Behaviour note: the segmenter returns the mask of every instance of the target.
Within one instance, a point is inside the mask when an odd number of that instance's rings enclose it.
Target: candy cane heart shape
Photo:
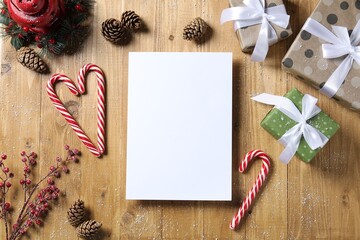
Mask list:
[[[50,99],[53,103],[58,111],[65,117],[65,119],[80,139],[93,155],[100,157],[104,153],[105,149],[105,79],[103,71],[96,65],[92,64],[85,64],[81,69],[79,73],[77,78],[78,82],[78,88],[70,78],[65,75],[61,74],[55,74],[48,80],[47,87],[47,92]],[[95,146],[77,122],[64,106],[62,101],[60,100],[55,91],[55,84],[58,82],[64,82],[65,84],[74,95],[81,95],[85,93],[85,81],[86,77],[89,72],[93,72],[96,74],[97,82],[97,137],[98,147]]]
[[[240,223],[241,219],[242,219],[249,208],[256,195],[259,191],[259,190],[266,178],[269,172],[270,164],[270,159],[267,154],[260,150],[255,150],[248,152],[242,161],[241,166],[240,164],[239,170],[242,174],[247,169],[248,165],[252,160],[257,158],[261,159],[263,163],[262,164],[260,172],[255,182],[249,192],[247,196],[243,201],[238,211],[234,217],[233,218],[230,224],[230,229],[235,230]]]

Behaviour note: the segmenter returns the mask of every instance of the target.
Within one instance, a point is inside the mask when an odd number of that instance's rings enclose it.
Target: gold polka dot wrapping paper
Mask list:
[[[259,25],[255,25],[247,27],[239,28],[241,29],[236,30],[236,34],[239,40],[240,44],[240,46],[243,52],[251,52],[253,49],[257,41],[261,27],[260,23]],[[285,39],[289,37],[292,33],[291,29],[290,24],[288,25],[286,29],[280,27],[274,24],[269,23],[271,24],[271,25],[274,29],[276,33],[278,39],[275,43]],[[265,3],[265,8],[281,5],[283,4],[283,0],[266,0]],[[243,0],[229,0],[230,6],[231,7],[241,7],[246,6],[243,4]]]
[[[283,69],[295,75],[299,80],[311,85],[318,89],[322,87],[332,74],[339,66],[346,57],[330,59],[323,58],[322,44],[327,43],[303,29],[302,29],[282,61],[282,65]],[[332,29],[331,25],[342,26],[347,28],[350,35],[352,30],[360,19],[360,0],[321,0],[310,17],[320,23],[331,31]],[[360,112],[360,65],[354,61],[350,71],[340,88],[336,93],[333,98],[346,107]]]

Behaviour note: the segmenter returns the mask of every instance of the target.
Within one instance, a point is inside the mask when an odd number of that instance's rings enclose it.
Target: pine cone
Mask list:
[[[126,40],[129,36],[129,32],[128,31],[122,24],[119,20],[112,18],[105,20],[102,24],[102,33],[105,38],[106,39],[111,42],[116,43]]]
[[[183,34],[183,39],[188,40],[199,40],[203,38],[204,37],[208,27],[207,23],[202,19],[199,17],[197,17],[187,25],[185,26]]]
[[[85,210],[84,203],[82,200],[78,200],[68,209],[67,214],[68,220],[71,225],[75,227],[79,225],[83,222],[84,222],[86,213]]]
[[[94,220],[90,220],[84,222],[76,228],[77,234],[79,237],[84,238],[90,237],[95,235],[100,229],[102,225],[102,224]]]
[[[122,15],[121,24],[127,28],[131,30],[135,31],[141,28],[141,20],[139,16],[133,11],[125,11]]]
[[[40,57],[32,48],[26,47],[22,47],[18,50],[17,51],[17,60],[24,66],[39,73],[44,73],[48,71],[47,65],[45,63]]]

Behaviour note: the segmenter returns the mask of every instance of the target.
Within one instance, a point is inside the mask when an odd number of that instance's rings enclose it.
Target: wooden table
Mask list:
[[[80,163],[71,165],[71,173],[58,181],[66,196],[61,198],[47,217],[43,227],[30,231],[31,239],[76,239],[75,229],[66,222],[66,210],[78,198],[83,199],[93,218],[103,223],[103,230],[97,239],[316,239],[360,239],[360,209],[359,205],[360,195],[360,141],[359,114],[346,109],[281,70],[281,60],[305,21],[315,6],[317,1],[290,0],[285,2],[289,13],[294,33],[290,38],[272,47],[265,63],[252,63],[248,55],[241,52],[231,24],[220,26],[219,21],[221,10],[229,6],[227,1],[181,1],[173,0],[99,1],[95,4],[91,36],[86,39],[82,50],[71,56],[66,55],[48,60],[52,73],[65,73],[74,78],[82,64],[92,62],[102,67],[107,77],[107,141],[108,153],[101,159],[94,158],[80,142],[62,116],[55,110],[46,93],[46,83],[50,75],[38,75],[16,63],[15,52],[5,40],[1,49],[0,111],[0,151],[9,154],[8,163],[19,177],[22,167],[19,154],[21,150],[37,152],[40,160],[35,175],[39,177],[47,172],[55,157],[64,153],[62,146],[66,143],[79,149],[83,152]],[[234,52],[233,125],[233,202],[125,201],[128,55],[130,51],[149,51]],[[249,96],[264,92],[282,95],[293,87],[319,98],[320,107],[341,125],[341,129],[309,165],[295,157],[287,167],[276,159],[284,148],[260,127],[260,122],[271,107],[253,103]],[[229,230],[228,224],[259,171],[260,161],[254,164],[246,174],[239,174],[237,170],[239,161],[245,153],[254,148],[261,148],[273,157],[271,173],[263,191],[256,200],[254,207],[237,232]],[[110,17],[119,18],[124,10],[134,10],[141,16],[147,27],[145,31],[135,34],[130,44],[126,46],[115,46],[104,40],[100,32],[101,22]],[[71,95],[64,85],[58,85],[57,92],[71,112],[93,139],[95,138],[96,100],[95,93],[97,86],[92,76],[87,85],[88,93],[80,98]],[[201,45],[182,40],[182,29],[189,21],[198,16],[206,20],[213,29],[212,39]],[[11,202],[19,205],[22,194],[15,179]],[[1,233],[5,229],[0,225]]]

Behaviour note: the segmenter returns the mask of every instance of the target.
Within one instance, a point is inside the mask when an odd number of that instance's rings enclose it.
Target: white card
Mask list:
[[[130,52],[129,57],[127,145],[126,200],[212,200],[227,201],[231,200],[232,160],[232,54],[228,53],[134,52]]]

